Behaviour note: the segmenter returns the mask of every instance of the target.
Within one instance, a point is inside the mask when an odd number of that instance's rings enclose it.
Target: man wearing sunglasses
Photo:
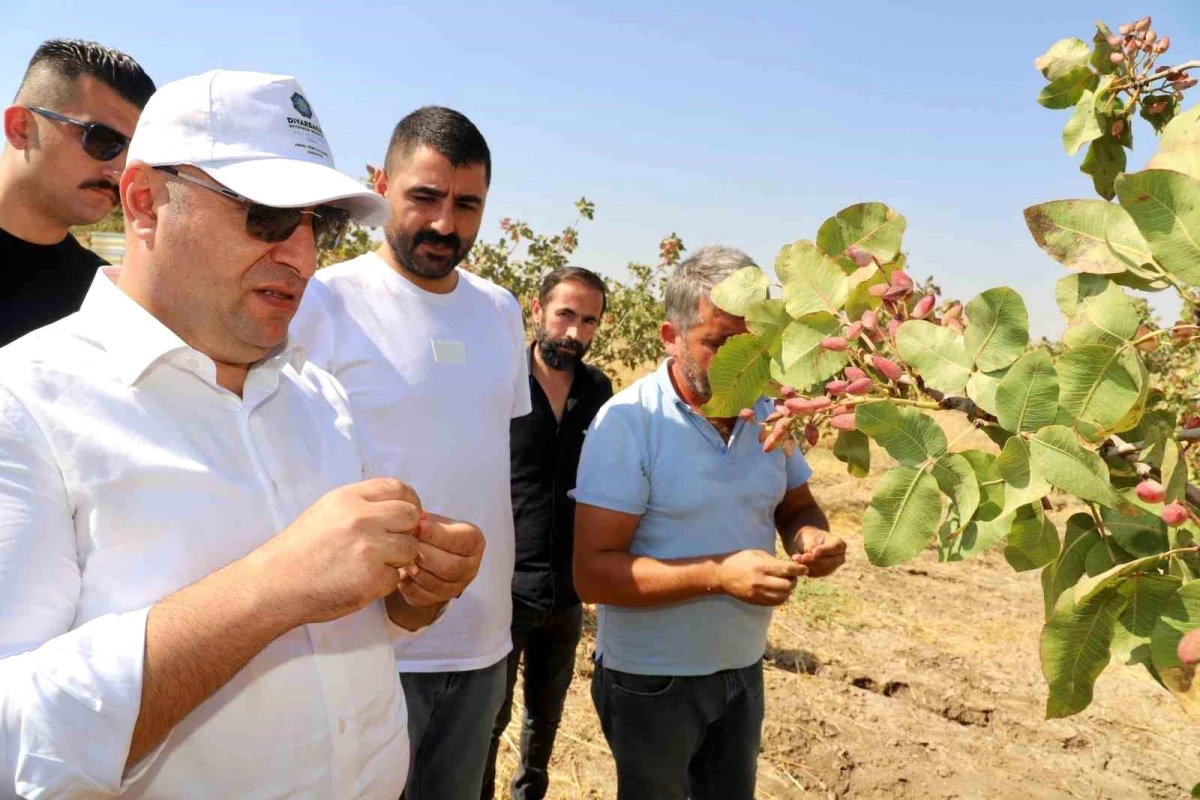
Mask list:
[[[79,311],[0,349],[0,797],[244,798],[277,797],[396,800],[407,774],[406,704],[394,666],[393,644],[428,624],[472,581],[482,557],[483,537],[478,528],[431,513],[411,487],[371,469],[342,387],[288,338],[288,325],[316,268],[316,247],[332,246],[347,220],[379,225],[389,217],[387,201],[335,169],[321,126],[301,86],[287,76],[217,70],[167,84],[149,102],[137,126],[120,184],[127,251],[122,267],[98,271]]]
[[[0,293],[0,346],[78,309],[97,267],[106,262],[81,246],[69,232],[70,227],[100,221],[118,202],[118,181],[125,164],[126,147],[142,110],[156,86],[132,57],[95,43],[70,40],[53,40],[43,43],[33,55],[13,104],[4,110],[3,121],[7,144],[0,158],[0,270],[5,276],[5,291]]]

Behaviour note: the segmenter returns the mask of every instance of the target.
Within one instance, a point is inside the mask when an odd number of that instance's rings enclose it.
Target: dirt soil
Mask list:
[[[815,471],[812,487],[835,529],[850,545],[846,566],[830,578],[801,584],[791,602],[777,609],[771,626],[766,657],[766,715],[756,794],[761,798],[1087,798],[1184,798],[1200,777],[1198,733],[1170,696],[1141,671],[1113,664],[1099,678],[1092,706],[1067,720],[1044,720],[1046,689],[1037,654],[1044,607],[1037,572],[1015,573],[1004,560],[1001,547],[967,563],[939,564],[932,549],[904,565],[883,569],[868,564],[858,527],[877,476],[890,465],[883,453],[874,453],[872,477],[862,482],[849,478],[825,442],[808,455]],[[551,767],[550,798],[615,798],[614,767],[589,696],[595,618],[588,608],[587,626]],[[516,758],[520,713],[519,706],[499,752],[497,796],[506,798]],[[978,433],[965,431],[952,449],[988,445]],[[1059,528],[1069,509],[1058,507]]]

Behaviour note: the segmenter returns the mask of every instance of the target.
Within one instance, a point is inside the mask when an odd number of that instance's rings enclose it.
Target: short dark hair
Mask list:
[[[490,187],[491,161],[489,148],[483,136],[474,124],[463,114],[452,109],[438,106],[424,106],[407,115],[396,125],[389,143],[386,159],[386,168],[390,173],[397,158],[410,155],[419,145],[430,146],[457,167],[482,163],[485,168],[485,180]]]
[[[584,268],[572,266],[567,266],[553,269],[543,277],[539,292],[539,302],[544,306],[547,302],[553,289],[561,283],[571,281],[579,283],[585,286],[599,291],[602,297],[602,313],[606,310],[607,296],[606,284],[597,274]]]
[[[17,94],[17,101],[45,103],[71,96],[72,84],[80,75],[88,75],[106,85],[127,101],[143,109],[156,88],[152,80],[136,61],[124,53],[97,43],[79,40],[53,39],[44,42],[38,47],[30,61]]]

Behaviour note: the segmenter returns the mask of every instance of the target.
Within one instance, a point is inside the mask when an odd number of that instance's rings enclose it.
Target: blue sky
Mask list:
[[[1034,335],[1059,336],[1063,325],[1052,298],[1054,282],[1066,272],[1037,249],[1023,224],[1021,209],[1040,200],[1093,196],[1090,182],[1058,142],[1069,112],[1043,110],[1034,100],[1044,82],[1032,61],[1060,37],[1090,38],[1096,18],[1114,25],[1149,12],[1179,59],[1200,57],[1200,1],[1170,0],[1143,5],[1075,0],[993,3],[943,2],[679,2],[381,5],[360,0],[275,2],[216,1],[187,6],[137,0],[101,7],[91,1],[5,0],[1,12],[0,95],[12,96],[29,55],[41,40],[57,36],[89,38],[117,47],[136,57],[158,83],[221,66],[295,74],[306,89],[343,169],[357,175],[381,157],[394,122],[419,104],[436,103],[461,109],[482,129],[493,151],[494,177],[482,237],[496,239],[500,217],[523,218],[539,230],[558,229],[574,220],[573,200],[584,194],[597,204],[596,221],[582,224],[577,264],[622,277],[627,261],[655,261],[659,238],[674,230],[690,248],[716,242],[742,247],[768,269],[782,243],[813,237],[822,220],[848,204],[869,199],[888,202],[908,218],[906,245],[915,278],[932,275],[948,295],[965,299],[993,285],[1008,284],[1027,296]],[[1140,168],[1152,152],[1154,135],[1139,119],[1130,169]],[[1156,303],[1166,315],[1178,304]]]

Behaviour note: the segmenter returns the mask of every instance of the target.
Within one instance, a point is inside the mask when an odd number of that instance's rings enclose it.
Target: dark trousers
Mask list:
[[[479,792],[488,749],[488,732],[504,696],[505,660],[485,668],[458,672],[422,673],[400,673],[408,714],[410,757],[408,777],[402,800],[475,800]]]
[[[742,669],[727,670],[703,676],[657,676],[632,674],[604,668],[601,659],[593,675],[592,697],[617,767],[618,800],[753,800],[764,710],[762,661]]]
[[[512,800],[539,800],[545,796],[549,784],[548,767],[555,738],[574,671],[575,653],[582,632],[582,606],[578,604],[554,611],[541,611],[514,600],[512,629],[513,649],[508,658],[506,694],[492,730],[491,743],[480,798],[490,800],[494,796],[495,766],[501,737],[511,718],[514,690],[520,657],[524,654],[524,688],[525,710],[520,737],[520,762],[512,783]]]

